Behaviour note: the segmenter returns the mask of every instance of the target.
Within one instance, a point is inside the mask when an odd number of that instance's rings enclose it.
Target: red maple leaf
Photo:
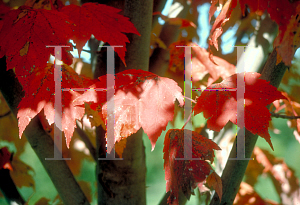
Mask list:
[[[271,119],[269,111],[266,106],[275,100],[280,99],[285,99],[285,97],[273,86],[266,81],[258,78],[261,77],[259,73],[246,72],[244,77],[245,87],[245,91],[244,95],[245,103],[244,115],[245,119],[245,127],[254,134],[257,134],[264,138],[270,145],[273,150],[273,148],[268,130],[269,122]],[[237,125],[237,104],[236,91],[231,90],[237,88],[237,74],[234,74],[220,83],[214,84],[208,87],[207,89],[219,89],[219,91],[205,90],[197,100],[197,102],[194,108],[195,115],[196,115],[203,111],[204,118],[208,119],[207,124],[208,128],[219,132],[229,120],[230,121]]]
[[[166,127],[169,121],[173,120],[174,110],[174,101],[177,99],[180,103],[181,107],[184,103],[183,100],[184,98],[181,92],[181,89],[176,82],[170,79],[158,76],[150,72],[140,70],[130,69],[116,74],[115,79],[114,111],[115,117],[115,125],[114,130],[115,142],[119,142],[122,138],[127,137],[136,132],[142,127],[144,131],[148,136],[151,142],[153,151],[156,142],[161,133]],[[97,91],[90,89],[77,99],[75,103],[82,104],[83,100],[98,102],[91,105],[92,109],[98,110],[100,116],[107,125],[107,110],[106,93],[103,91]],[[94,88],[106,88],[106,81],[107,75],[99,77],[99,82],[92,86]]]
[[[50,56],[50,54],[54,55],[54,48],[46,48],[47,45],[70,45],[69,41],[72,31],[66,15],[60,12],[52,10],[36,9],[32,9],[26,6],[21,6],[19,9],[10,11],[5,17],[3,26],[0,32],[0,57],[6,54],[7,60],[7,69],[11,69],[15,67],[16,76],[22,76],[28,74],[31,70],[31,68],[41,68],[45,67]],[[63,61],[67,64],[72,64],[72,56],[66,51],[72,49],[72,48],[62,48],[63,54],[62,52]],[[20,82],[22,85],[22,80]]]
[[[209,52],[206,51],[206,49],[200,47],[196,44],[185,40],[181,40],[173,43],[169,46],[170,50],[170,56],[169,69],[174,72],[181,74],[183,74],[184,68],[184,63],[185,49],[182,47],[175,47],[178,46],[192,46],[192,81],[195,82],[202,80],[209,72],[210,75],[208,79],[208,85],[210,85],[221,77],[223,79],[224,79],[235,73],[235,66],[229,63],[223,59],[213,55],[213,59],[217,64],[217,65],[212,62],[209,58]]]
[[[3,25],[3,17],[9,12],[11,8],[7,6],[6,5],[3,1],[0,1],[0,31]]]
[[[211,75],[208,79],[207,85],[210,85],[216,81],[220,78],[224,79],[235,73],[236,68],[235,67],[235,66],[229,63],[225,60],[216,56],[212,57],[213,61],[217,63],[215,65],[209,58],[209,52],[208,52],[203,48],[196,46],[198,47],[192,47],[196,57],[192,58],[193,65],[192,72],[192,76],[193,82],[202,80],[205,74],[202,73],[208,73]]]
[[[166,186],[166,192],[170,191],[170,195],[168,199],[168,203],[173,205],[177,205],[178,203],[179,190],[181,189],[187,198],[189,198],[192,192],[200,182],[204,181],[210,174],[213,170],[210,165],[206,160],[213,162],[214,158],[214,150],[222,150],[214,142],[202,136],[196,132],[190,131],[193,134],[191,135],[184,136],[184,129],[169,129],[165,137],[163,153],[164,151],[164,163]],[[184,158],[184,139],[191,141],[192,139],[192,147],[188,148],[192,151],[192,157],[199,159],[191,160],[176,160],[176,158]]]
[[[30,87],[28,84],[22,86],[25,91],[25,95],[21,101],[18,107],[19,108],[17,116],[18,117],[19,137],[21,137],[24,130],[31,120],[33,118],[43,109],[44,109],[45,116],[50,125],[54,123],[54,118],[55,110],[54,106],[55,92],[54,69],[54,64],[48,64],[44,69],[37,68],[25,78],[30,82]],[[74,120],[83,118],[84,112],[84,108],[75,105],[72,101],[80,95],[76,92],[71,90],[69,91],[62,91],[62,131],[64,131],[66,139],[67,147],[69,147],[70,141],[77,123]],[[79,75],[70,67],[66,65],[62,65],[62,88],[86,88],[90,86],[94,82],[87,78]]]
[[[120,48],[116,47],[115,49],[125,65],[125,59],[126,43],[130,43],[128,39],[124,33],[132,33],[140,35],[134,26],[129,20],[128,18],[118,14],[121,10],[108,6],[102,4],[90,3],[86,3],[81,6],[73,5],[65,6],[61,11],[69,16],[70,20],[74,22],[72,26],[74,36],[72,38],[76,44],[76,45],[80,55],[83,47],[92,34],[99,40],[104,42],[108,42],[112,46],[124,46]]]

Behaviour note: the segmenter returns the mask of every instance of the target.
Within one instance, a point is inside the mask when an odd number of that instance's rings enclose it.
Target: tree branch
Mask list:
[[[179,190],[178,203],[179,205],[183,205],[187,202],[187,198],[186,197],[183,193],[181,189]],[[159,205],[168,205],[167,200],[170,195],[170,192],[167,192],[163,197],[159,203]]]
[[[164,8],[167,1],[168,0],[154,0],[153,7],[153,12],[162,12],[163,8]],[[152,30],[158,22],[159,15],[158,17],[158,15],[154,15],[156,16],[153,16],[152,25]]]
[[[291,119],[300,119],[300,116],[291,116],[283,115],[276,113],[271,112],[271,116],[276,118]]]
[[[239,189],[240,184],[242,180],[249,161],[247,160],[228,160],[224,170],[221,177],[223,190],[222,201],[220,202],[218,195],[215,193],[211,201],[210,205],[217,205],[221,204],[223,205],[228,204],[232,204]],[[278,87],[283,76],[287,68],[282,62],[276,65],[276,61],[277,53],[275,48],[269,57],[265,66],[262,73],[261,78],[262,79],[269,81],[272,86]],[[258,136],[253,134],[247,130],[245,132],[245,158],[250,158],[256,143]],[[229,156],[229,158],[236,158],[237,149],[237,145],[235,140]]]
[[[54,143],[52,139],[44,130],[39,120],[38,115],[37,117],[33,118],[23,133],[26,137],[31,146],[37,155],[56,188],[58,193],[65,204],[89,204],[88,200],[79,186],[69,168],[64,160],[46,160],[44,159],[53,156],[54,150]],[[22,87],[15,76],[13,70],[6,71],[5,58],[2,58],[0,63],[1,67],[0,72],[0,89],[3,95],[11,109],[16,116],[17,111],[17,107],[23,95]]]

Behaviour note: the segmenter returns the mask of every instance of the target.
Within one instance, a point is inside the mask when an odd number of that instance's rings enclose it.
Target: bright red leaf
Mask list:
[[[124,46],[120,48],[116,47],[115,49],[125,65],[125,59],[126,43],[130,43],[128,39],[124,33],[132,33],[140,35],[134,26],[129,20],[128,18],[118,14],[121,10],[108,6],[102,4],[90,3],[86,3],[81,6],[73,5],[65,6],[61,11],[69,16],[70,20],[74,22],[74,24],[72,24],[73,34],[72,38],[76,44],[77,49],[79,54],[81,53],[83,47],[92,34],[99,40],[108,43],[112,46]]]
[[[245,73],[244,81],[245,83],[245,95],[244,93],[245,105],[244,113],[245,121],[245,127],[254,134],[257,134],[264,138],[270,145],[273,150],[273,148],[268,130],[269,122],[271,119],[269,111],[266,106],[275,100],[285,98],[275,87],[270,85],[266,80],[258,79],[261,74],[248,72],[250,73]],[[219,89],[219,91],[205,90],[197,100],[197,103],[194,108],[195,115],[203,112],[204,117],[208,119],[207,124],[208,128],[219,132],[229,120],[230,121],[237,125],[237,102],[236,93],[233,89],[237,88],[237,74],[234,74],[220,83],[214,84],[208,87],[207,89]]]
[[[16,76],[28,75],[32,68],[40,67],[41,68],[45,67],[50,56],[50,54],[54,55],[54,48],[46,48],[47,45],[70,45],[69,41],[72,31],[66,15],[60,12],[52,10],[36,9],[32,9],[29,7],[23,6],[16,10],[11,10],[5,17],[3,26],[0,32],[0,57],[7,56],[7,69],[11,69],[15,67]],[[62,48],[62,60],[67,64],[72,64],[72,56],[66,51],[72,49],[72,47],[69,48]]]
[[[2,1],[0,1],[0,31],[3,25],[3,20],[2,20],[5,15],[10,11],[10,7],[6,6],[4,2]]]
[[[184,103],[183,100],[184,98],[181,92],[181,89],[176,82],[171,79],[160,77],[150,72],[140,70],[130,69],[116,74],[115,79],[114,111],[115,117],[115,142],[119,142],[122,138],[127,137],[136,132],[142,127],[144,131],[148,136],[151,142],[153,151],[156,142],[161,133],[166,127],[169,121],[173,120],[174,110],[174,102],[177,99],[182,107]],[[106,93],[103,91],[97,91],[90,89],[78,98],[75,103],[82,104],[83,100],[97,102],[90,107],[93,109],[98,110],[99,114],[103,120],[107,125],[107,110]],[[107,75],[99,77],[99,82],[92,86],[94,88],[106,88],[106,83]]]
[[[195,189],[199,183],[204,181],[210,174],[213,170],[210,165],[206,160],[213,162],[214,158],[214,150],[220,150],[217,144],[210,140],[202,136],[196,132],[192,131],[192,136],[188,135],[184,136],[184,129],[170,129],[165,136],[163,153],[164,151],[164,163],[166,186],[166,192],[170,191],[170,195],[168,199],[168,203],[174,205],[178,205],[178,200],[179,190],[181,189],[187,198],[189,198],[191,193],[193,193],[193,189]],[[191,160],[177,160],[174,158],[184,158],[184,139],[192,140],[192,147],[188,148],[192,151],[192,157],[199,159]],[[222,189],[222,187],[218,187],[218,190]]]
[[[18,117],[19,133],[19,137],[21,137],[24,130],[31,120],[33,118],[43,109],[44,109],[45,116],[50,125],[54,123],[54,117],[55,111],[54,106],[55,92],[54,69],[54,64],[48,64],[47,67],[41,69],[39,68],[34,69],[34,71],[27,76],[27,82],[30,82],[30,84],[23,85],[25,93],[25,97],[21,101],[18,107],[19,109],[17,116]],[[75,128],[76,124],[75,120],[83,118],[84,112],[84,108],[73,105],[73,100],[79,96],[79,93],[72,91],[62,91],[62,130],[65,133],[66,141],[68,147]],[[66,65],[62,65],[62,88],[85,88],[89,87],[93,82],[87,78],[80,76],[70,67]]]

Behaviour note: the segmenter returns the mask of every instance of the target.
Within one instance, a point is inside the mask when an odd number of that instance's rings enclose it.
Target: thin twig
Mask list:
[[[192,110],[187,120],[183,126],[182,129],[184,129],[184,128],[188,122],[191,118],[192,112],[193,114],[193,110]],[[196,101],[188,97],[184,96],[185,98],[190,100],[191,102],[196,103]]]
[[[183,126],[182,129],[184,129],[184,128],[191,118],[191,116],[193,112],[192,110],[187,120]]]
[[[184,96],[185,98],[196,104],[198,102],[188,97]]]
[[[291,116],[283,115],[271,112],[270,112],[272,117],[278,118],[289,119],[300,119],[300,116]]]

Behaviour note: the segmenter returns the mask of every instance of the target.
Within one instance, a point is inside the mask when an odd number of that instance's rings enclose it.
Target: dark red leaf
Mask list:
[[[170,191],[170,195],[168,199],[168,203],[174,205],[178,205],[178,200],[179,190],[181,189],[188,199],[190,195],[200,182],[204,181],[206,178],[213,170],[209,164],[206,160],[210,160],[212,162],[214,158],[214,150],[220,150],[217,144],[210,140],[193,131],[192,131],[192,136],[190,135],[184,136],[184,131],[183,129],[170,129],[167,133],[165,137],[164,144],[164,163],[166,186],[166,192]],[[192,151],[192,158],[199,158],[202,160],[176,160],[175,158],[184,158],[184,137],[188,140],[192,140],[192,147],[188,148]]]
[[[5,17],[4,24],[0,33],[0,57],[7,55],[7,69],[15,68],[16,75],[28,75],[32,68],[40,67],[41,68],[45,67],[50,56],[50,54],[54,55],[54,48],[46,48],[46,46],[63,45],[71,45],[69,41],[72,31],[66,15],[60,12],[52,10],[37,9],[33,9],[23,6],[16,10],[11,10]],[[69,48],[62,48],[62,60],[67,64],[72,64],[72,56],[66,50],[72,50],[72,47]]]

